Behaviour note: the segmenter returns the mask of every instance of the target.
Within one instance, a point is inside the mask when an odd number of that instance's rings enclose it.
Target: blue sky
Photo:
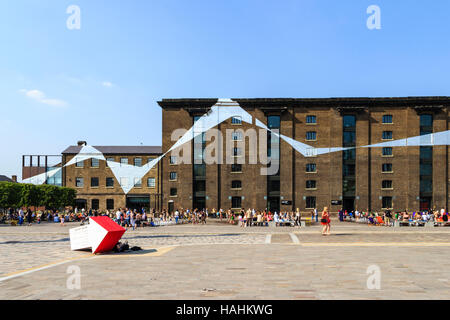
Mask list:
[[[21,154],[58,154],[69,145],[85,139],[90,145],[161,145],[161,111],[156,101],[163,98],[215,97],[308,97],[449,95],[450,56],[449,23],[450,2],[445,0],[423,1],[392,0],[388,1],[372,0],[308,1],[196,0],[189,1],[113,0],[39,0],[17,0],[0,2],[0,38],[2,42],[0,53],[0,151],[0,174],[21,176]],[[67,7],[73,4],[81,8],[81,30],[70,30],[66,27]],[[381,30],[368,30],[366,8],[373,3],[381,8]]]

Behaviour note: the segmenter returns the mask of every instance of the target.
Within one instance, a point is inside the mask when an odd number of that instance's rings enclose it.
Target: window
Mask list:
[[[141,167],[142,165],[142,158],[134,158],[134,166]]]
[[[306,196],[306,207],[307,209],[311,209],[316,208],[316,197],[312,196],[308,196],[307,198]]]
[[[306,152],[305,157],[313,157],[317,156],[317,149],[315,148],[306,148]]]
[[[240,180],[233,180],[232,183],[231,188],[234,189],[240,189],[242,188],[242,184]]]
[[[126,177],[121,177],[120,179],[120,183],[121,187],[125,187],[128,186],[128,178]]]
[[[136,187],[141,188],[142,186],[142,179],[138,178],[134,178],[134,187]]]
[[[343,160],[355,160],[356,158],[356,150],[354,149],[350,149],[348,150],[343,150]]]
[[[343,175],[344,177],[355,176],[355,164],[343,164]]]
[[[83,160],[81,161],[77,161],[76,163],[76,167],[81,168],[85,167],[84,166],[84,161]]]
[[[432,183],[432,179],[425,179],[423,176],[420,180],[420,189],[419,189],[421,193],[432,193],[433,188]]]
[[[241,141],[243,136],[242,132],[240,131],[236,131],[232,132],[232,140],[237,141]]]
[[[91,187],[99,187],[99,178],[97,177],[91,177]]]
[[[384,163],[386,164],[382,164],[382,172],[393,172],[393,168],[391,163]]]
[[[241,117],[232,117],[231,122],[233,124],[242,124],[242,120]]]
[[[392,197],[382,197],[382,208],[385,209],[392,209]]]
[[[197,177],[206,177],[206,166],[203,164],[194,164],[194,176]]]
[[[306,117],[306,123],[309,124],[316,124],[316,116],[314,115],[309,115],[307,116]]]
[[[310,163],[306,164],[306,172],[316,172],[316,164],[314,163]]]
[[[93,205],[91,206],[93,210],[98,210],[99,208],[99,199],[92,199],[91,204]]]
[[[393,122],[393,116],[391,115],[383,115],[382,119],[382,123],[385,124],[392,124]]]
[[[233,150],[233,156],[241,156],[242,154],[242,149],[238,147],[234,147]]]
[[[275,115],[273,116],[268,116],[268,128],[273,129],[280,129],[280,116]]]
[[[392,140],[393,138],[393,132],[391,131],[383,131],[382,135],[382,139],[385,140]]]
[[[278,179],[269,180],[271,179],[268,180],[269,192],[279,192],[280,190],[280,180]]]
[[[239,208],[240,210],[241,206],[241,200],[242,200],[240,196],[235,196],[237,197],[232,197],[231,202],[232,202],[231,207],[235,209]]]
[[[170,156],[169,161],[170,164],[173,165],[177,164],[177,157],[175,156]]]
[[[432,160],[432,154],[433,150],[432,147],[420,147],[420,159],[423,160]]]
[[[432,127],[433,125],[433,116],[429,114],[424,114],[420,116],[420,126],[423,127]]]
[[[177,188],[170,188],[170,196],[177,196]]]
[[[177,180],[177,173],[175,172],[170,172],[169,180]]]
[[[310,141],[312,140],[316,140],[316,132],[314,131],[308,131],[310,132],[306,132],[306,140]]]
[[[242,172],[242,165],[240,164],[232,164],[231,167],[231,172]]]
[[[432,176],[432,163],[421,163],[419,169],[420,169],[419,171],[421,176]]]
[[[343,124],[344,128],[356,127],[356,117],[353,115],[344,115],[343,118]]]
[[[106,180],[106,187],[114,187],[114,178],[112,177],[107,177]]]
[[[106,203],[107,210],[114,210],[114,199],[108,199],[107,198]]]
[[[309,189],[315,189],[316,187],[316,180],[307,180],[306,183],[306,188]]]
[[[78,186],[79,188],[84,187],[84,179],[80,177],[77,177],[75,183],[77,188]]]
[[[151,188],[155,188],[155,178],[153,177],[149,178],[147,180],[147,187]]]
[[[382,155],[385,156],[392,156],[393,154],[393,148],[391,147],[383,147],[382,150]]]
[[[113,157],[108,157],[110,158],[106,158],[106,159],[107,163],[108,161],[110,162],[114,162],[115,160],[115,158]],[[108,166],[108,165],[106,162],[106,166]]]
[[[350,147],[355,146],[356,142],[356,132],[354,131],[344,131],[343,134],[343,141],[344,147]]]
[[[149,163],[155,159],[157,158],[154,157],[149,157],[148,159],[148,163]]]
[[[195,192],[202,193],[206,191],[206,181],[204,180],[195,180],[194,183],[194,188]]]
[[[393,185],[392,180],[383,180],[382,183],[382,189],[392,189],[393,187]]]
[[[128,158],[121,158],[120,161],[121,164],[128,164]]]
[[[91,160],[91,167],[94,168],[98,168],[99,166],[99,159],[93,158]]]

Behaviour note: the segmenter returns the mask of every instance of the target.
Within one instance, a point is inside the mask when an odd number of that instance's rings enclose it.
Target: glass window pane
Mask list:
[[[98,168],[99,166],[99,159],[93,158],[91,160],[91,167]]]
[[[315,123],[316,123],[316,116],[314,115],[308,115],[306,118],[306,123],[310,124]]]
[[[420,118],[420,126],[427,126],[429,127],[433,125],[433,119],[432,115],[427,114],[425,115],[421,115]]]
[[[356,117],[353,115],[344,115],[343,118],[343,124],[344,128],[353,127],[357,126],[356,125]]]
[[[280,116],[269,116],[267,117],[268,121],[268,128],[272,129],[276,128],[280,128]]]
[[[382,122],[386,124],[389,124],[393,122],[393,116],[391,115],[383,115]]]

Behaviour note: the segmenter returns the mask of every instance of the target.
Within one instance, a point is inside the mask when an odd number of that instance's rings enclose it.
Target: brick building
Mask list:
[[[77,195],[76,206],[79,208],[90,208],[104,210],[108,209],[111,210],[120,207],[125,207],[139,209],[142,207],[160,209],[161,198],[160,181],[160,163],[150,170],[145,176],[140,179],[129,193],[125,194],[121,187],[120,177],[116,178],[111,169],[108,167],[107,162],[95,159],[90,159],[78,162],[74,165],[65,167],[63,166],[79,153],[82,147],[81,143],[77,146],[71,146],[62,152],[62,178],[63,186],[71,187],[77,190]],[[96,149],[102,153],[107,160],[137,166],[141,166],[161,155],[161,146],[95,146]],[[130,177],[122,177],[127,179]]]
[[[309,212],[311,208],[322,208],[328,205],[333,213],[341,208],[365,210],[381,210],[387,208],[398,210],[414,210],[429,208],[448,208],[448,178],[449,166],[447,145],[401,146],[360,148],[369,145],[440,132],[448,130],[450,97],[407,97],[403,98],[247,99],[232,99],[253,117],[261,121],[270,128],[276,128],[282,134],[314,148],[353,147],[357,148],[317,155],[303,156],[283,140],[278,141],[280,168],[277,174],[266,176],[260,174],[261,164],[226,164],[178,164],[176,159],[168,155],[162,159],[162,206],[171,210],[175,208],[247,208],[280,210],[294,210],[298,208],[304,212]],[[162,153],[166,152],[176,142],[171,139],[173,131],[180,128],[190,129],[196,119],[209,111],[218,99],[164,99],[158,102],[162,110]],[[247,129],[255,127],[255,119],[251,125],[243,122],[236,116],[215,126],[225,135],[226,129]],[[194,158],[194,144],[199,143],[204,147],[209,143],[201,138],[190,141],[193,160]],[[247,142],[242,157],[248,157],[249,146]]]

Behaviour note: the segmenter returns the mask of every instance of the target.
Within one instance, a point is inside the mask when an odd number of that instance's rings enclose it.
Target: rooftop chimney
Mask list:
[[[86,146],[87,144],[87,142],[85,141],[78,141],[77,145],[80,146]]]
[[[13,182],[17,183],[17,176],[16,175],[12,175],[12,178],[11,178]]]

